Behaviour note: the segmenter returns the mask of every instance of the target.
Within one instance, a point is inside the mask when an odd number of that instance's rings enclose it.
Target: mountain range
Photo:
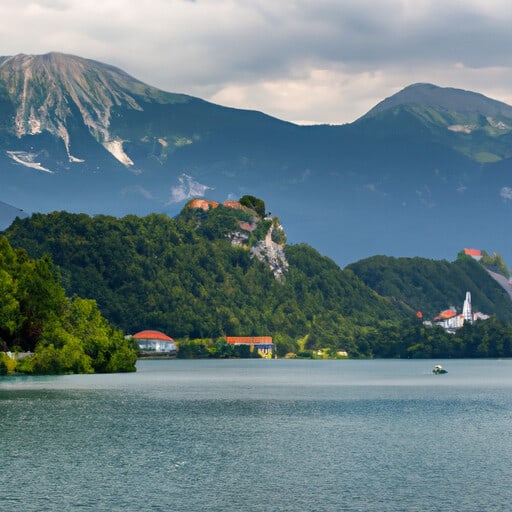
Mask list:
[[[268,208],[278,210],[290,243],[307,242],[342,266],[376,254],[452,259],[463,246],[501,253],[508,263],[512,261],[507,225],[512,205],[512,107],[477,93],[427,84],[414,84],[384,100],[352,124],[300,126],[258,112],[219,106],[195,97],[158,90],[109,65],[59,52],[42,55],[0,56],[0,200],[27,213],[62,211],[117,215],[157,213],[177,214],[189,198],[206,196],[220,202],[247,194],[264,198]]]

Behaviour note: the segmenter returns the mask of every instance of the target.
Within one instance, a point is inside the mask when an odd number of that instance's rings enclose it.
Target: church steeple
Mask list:
[[[462,314],[465,322],[473,323],[473,318],[471,300],[471,293],[467,290],[465,301],[464,301]]]

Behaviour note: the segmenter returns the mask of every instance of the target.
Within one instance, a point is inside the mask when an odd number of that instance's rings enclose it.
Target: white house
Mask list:
[[[144,352],[150,352],[167,353],[169,354],[177,352],[178,348],[173,339],[160,331],[150,330],[145,330],[137,333],[132,336],[137,342],[141,351]]]

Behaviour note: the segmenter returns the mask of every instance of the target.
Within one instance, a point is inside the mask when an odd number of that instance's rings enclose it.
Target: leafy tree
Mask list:
[[[16,367],[16,361],[10,357],[4,352],[0,352],[0,376],[4,376],[13,373]]]
[[[22,371],[35,374],[58,373],[90,373],[94,371],[134,371],[137,352],[123,337],[120,331],[113,329],[98,309],[95,301],[75,297],[72,301],[66,297],[64,289],[59,282],[60,275],[49,256],[45,255],[39,259],[30,259],[25,251],[13,249],[3,236],[0,240],[0,290],[3,295],[0,304],[0,341],[2,350],[24,350],[33,351],[34,355],[17,362],[1,355],[0,372]]]
[[[64,367],[62,363],[62,358],[60,353],[53,344],[46,345],[42,344],[37,346],[35,356],[30,360],[31,364],[31,373],[38,374],[59,374],[64,373]],[[28,366],[25,370],[29,370]]]
[[[51,324],[55,324],[59,322],[67,301],[64,290],[57,280],[56,271],[48,255],[38,260],[27,260],[21,267],[17,292],[20,310],[23,318],[20,335],[20,345],[26,350],[34,350],[37,343],[42,334],[44,328]]]
[[[19,307],[19,303],[17,299],[16,287],[16,283],[12,275],[5,270],[0,268],[0,297],[2,298],[0,302],[0,334],[3,330],[7,335],[12,335],[19,327],[21,316]]]
[[[265,203],[263,200],[251,195],[244,195],[239,200],[240,204],[249,208],[253,210],[262,218],[266,215]]]

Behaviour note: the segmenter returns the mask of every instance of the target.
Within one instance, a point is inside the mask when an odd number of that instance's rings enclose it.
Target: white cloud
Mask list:
[[[229,83],[209,98],[213,102],[240,108],[248,108],[270,112],[281,119],[303,124],[325,123],[338,124],[354,120],[365,113],[383,98],[379,94],[385,87],[385,76],[378,70],[374,72],[349,73],[340,68],[334,67],[330,69],[321,69],[313,68],[306,70],[301,77],[292,73],[290,77],[279,78],[248,83]],[[355,110],[361,114],[354,117]],[[349,103],[342,98],[351,98]]]

